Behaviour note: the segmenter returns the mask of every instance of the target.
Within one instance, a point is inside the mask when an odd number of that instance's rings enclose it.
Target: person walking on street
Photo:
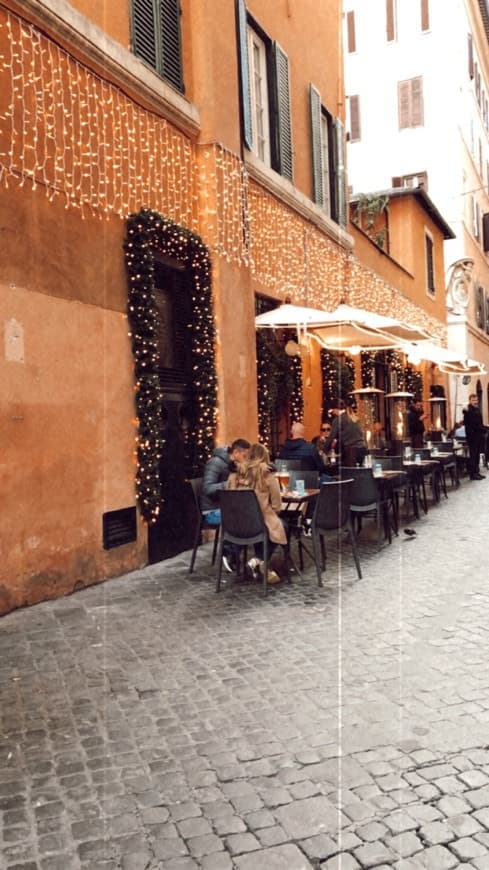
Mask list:
[[[467,468],[471,480],[481,480],[485,478],[485,475],[480,474],[479,466],[480,458],[480,454],[483,448],[484,431],[485,431],[479,406],[478,398],[476,394],[469,395],[469,403],[467,408],[463,413],[467,444],[469,449],[469,456],[467,460]]]

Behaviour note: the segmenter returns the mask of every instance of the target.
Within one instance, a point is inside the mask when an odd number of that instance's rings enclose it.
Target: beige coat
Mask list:
[[[262,511],[265,524],[267,528],[270,540],[274,543],[281,544],[286,544],[287,540],[284,527],[277,513],[281,510],[281,500],[279,483],[276,477],[270,472],[265,479],[266,488],[262,490],[255,490],[260,507]],[[246,488],[238,479],[236,473],[232,473],[228,479],[227,488],[234,490],[241,488]]]

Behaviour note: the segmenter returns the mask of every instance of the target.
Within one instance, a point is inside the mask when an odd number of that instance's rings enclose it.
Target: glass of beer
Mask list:
[[[289,483],[290,477],[289,471],[285,468],[285,469],[281,468],[278,473],[278,478],[279,482],[282,492],[287,492],[288,487]]]

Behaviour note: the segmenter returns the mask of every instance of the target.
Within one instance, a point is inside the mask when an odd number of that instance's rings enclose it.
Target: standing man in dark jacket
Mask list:
[[[483,444],[484,428],[477,395],[475,394],[470,394],[468,407],[463,413],[467,443],[469,450],[469,457],[467,461],[467,469],[471,480],[480,480],[484,479],[485,475],[481,475],[479,469],[480,454],[483,448]]]
[[[413,448],[423,448],[423,438],[425,429],[424,420],[425,416],[422,402],[418,400],[410,405],[407,416],[408,432],[411,439],[411,444]]]
[[[236,470],[237,465],[247,460],[250,444],[246,439],[237,439],[228,447],[217,447],[204,467],[200,506],[202,512],[205,516],[207,521],[217,527],[221,521],[221,512],[219,506],[219,492],[226,489],[227,480],[231,472]],[[236,558],[235,547],[225,542],[222,562],[226,570],[230,572],[234,570]]]

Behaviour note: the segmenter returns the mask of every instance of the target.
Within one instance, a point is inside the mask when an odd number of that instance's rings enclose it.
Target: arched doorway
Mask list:
[[[148,524],[149,562],[159,561],[190,546],[194,530],[188,526],[186,502],[190,494],[186,479],[199,476],[214,446],[217,411],[217,380],[215,368],[215,334],[211,287],[211,270],[208,250],[199,237],[150,210],[144,209],[128,219],[125,246],[127,271],[129,278],[128,314],[135,370],[135,399],[138,431],[137,442],[136,496],[141,514]]]
[[[194,474],[194,459],[187,436],[194,423],[197,411],[192,394],[192,365],[190,339],[187,326],[191,318],[191,276],[183,264],[156,252],[154,267],[154,293],[157,311],[156,330],[158,349],[158,378],[163,395],[161,421],[161,433],[163,444],[159,466],[161,490],[161,506],[158,520],[148,527],[148,558],[150,563],[155,563],[190,548],[193,542],[193,530],[186,520],[190,513],[187,500],[189,495],[185,482]]]

